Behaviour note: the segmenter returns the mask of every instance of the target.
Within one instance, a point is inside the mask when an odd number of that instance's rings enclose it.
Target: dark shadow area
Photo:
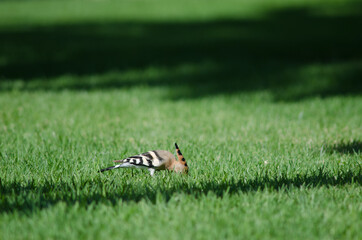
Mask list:
[[[64,202],[69,205],[79,204],[82,207],[86,207],[92,204],[104,204],[115,205],[121,200],[125,202],[147,200],[152,204],[156,203],[157,195],[161,194],[165,201],[169,201],[174,194],[179,193],[189,194],[196,198],[209,193],[213,193],[219,197],[223,197],[226,194],[236,194],[259,191],[270,190],[274,191],[287,190],[300,187],[311,188],[341,186],[348,184],[355,183],[362,184],[362,179],[361,170],[357,173],[350,170],[341,170],[332,173],[325,171],[323,167],[308,174],[289,177],[285,175],[279,176],[269,176],[265,173],[253,179],[247,180],[238,179],[224,180],[220,183],[211,180],[194,183],[187,181],[166,186],[162,184],[157,185],[157,189],[151,186],[125,185],[121,186],[118,182],[103,182],[99,179],[88,180],[84,180],[80,183],[73,180],[66,182],[55,183],[53,182],[46,182],[42,184],[36,184],[31,181],[25,184],[17,182],[8,183],[0,182],[0,192],[2,197],[0,203],[0,213],[5,212],[13,212],[17,211],[27,213],[49,207],[60,202]],[[81,193],[85,190],[92,193]],[[105,193],[104,188],[108,189]]]
[[[362,142],[357,140],[353,140],[349,141],[344,141],[329,145],[326,146],[326,152],[332,154],[332,153],[349,154],[361,154],[362,150]]]
[[[315,96],[347,95],[362,94],[362,15],[346,15],[335,17],[314,15],[309,8],[290,8],[280,11],[271,12],[261,19],[218,20],[203,22],[177,22],[77,23],[67,25],[0,28],[0,89],[5,90],[12,88],[11,82],[19,79],[24,81],[19,90],[53,90],[72,89],[91,90],[129,87],[141,85],[150,86],[164,86],[172,89],[185,89],[181,92],[174,90],[174,98],[194,98],[212,95],[264,90],[272,92],[277,100],[295,100]],[[56,77],[71,76],[69,81],[52,84]],[[147,68],[156,68],[154,77],[142,73]],[[124,73],[131,70],[140,74],[130,78]],[[168,74],[158,74],[156,69],[164,69]],[[1,81],[6,81],[8,85],[2,85]],[[95,79],[89,80],[94,75]]]

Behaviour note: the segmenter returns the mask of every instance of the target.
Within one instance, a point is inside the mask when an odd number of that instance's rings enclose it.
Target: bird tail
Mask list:
[[[122,167],[122,163],[123,163],[125,159],[121,159],[123,160],[114,160],[113,162],[117,163],[121,163],[120,164],[113,166],[108,167],[103,169],[100,169],[99,172],[102,172],[107,171],[121,167]]]
[[[99,172],[102,172],[107,171],[121,167],[121,164],[120,164],[118,165],[117,165],[109,167],[99,170]]]

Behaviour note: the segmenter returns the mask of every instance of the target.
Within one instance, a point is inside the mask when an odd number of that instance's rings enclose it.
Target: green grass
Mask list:
[[[362,211],[361,173],[362,120],[362,51],[361,16],[356,10],[361,5],[353,1],[210,1],[55,1],[28,1],[0,1],[0,239],[274,239],[361,239]],[[190,168],[188,177],[160,171],[152,179],[147,171],[123,169],[100,174],[96,171],[112,164],[112,160],[155,149],[173,150],[174,141],[178,143]]]

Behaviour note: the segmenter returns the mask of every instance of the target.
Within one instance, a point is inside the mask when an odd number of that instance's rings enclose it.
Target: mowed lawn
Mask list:
[[[0,239],[362,239],[362,233],[362,156],[362,44],[360,4],[354,1],[321,0],[317,1],[233,1],[164,1],[38,1],[0,1]],[[100,168],[111,166],[113,161],[150,150],[164,149],[174,153],[174,142],[179,145],[190,168],[189,175],[179,175],[163,171],[150,178],[148,171],[123,169],[99,173]]]

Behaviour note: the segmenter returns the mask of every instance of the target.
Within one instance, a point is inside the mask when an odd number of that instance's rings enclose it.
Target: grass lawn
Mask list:
[[[19,1],[0,1],[0,239],[296,239],[362,239],[362,211],[362,94],[362,15],[357,11],[362,5],[356,1],[257,0],[193,1],[140,0],[134,1]],[[178,143],[190,168],[188,177],[166,172],[157,172],[150,178],[148,171],[120,169],[100,174],[96,170],[112,165],[112,161],[150,150],[162,149],[174,152],[173,142]]]

